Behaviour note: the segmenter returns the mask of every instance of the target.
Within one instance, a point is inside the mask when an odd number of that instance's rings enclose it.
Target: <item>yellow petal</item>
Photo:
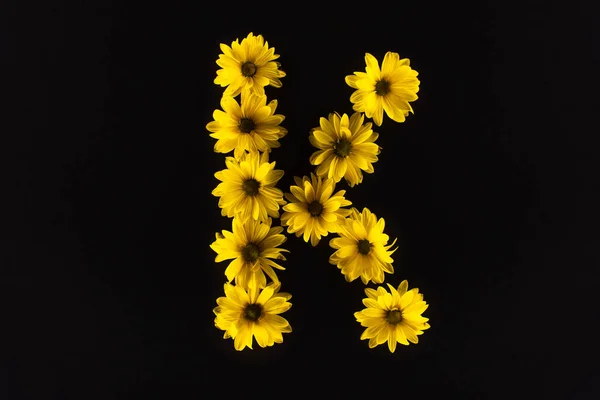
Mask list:
[[[372,55],[369,53],[365,53],[366,73],[371,77],[375,78],[379,78],[381,74],[381,73],[377,59]]]
[[[408,291],[401,297],[400,306],[401,309],[403,309],[407,307],[411,302],[413,298],[414,294],[414,292],[412,291]]]
[[[246,346],[252,349],[252,333],[251,328],[244,323],[245,326],[238,328],[238,332],[234,340],[234,348],[238,351],[243,350]]]
[[[265,327],[260,324],[254,324],[253,327],[253,334],[259,346],[264,348],[268,345],[269,341],[269,336],[268,332]]]
[[[351,87],[355,89],[357,88],[356,84],[356,80],[359,78],[355,75],[347,75],[345,78],[345,82]]]
[[[365,317],[381,318],[385,318],[385,311],[381,308],[367,308],[361,311]]]
[[[388,51],[385,55],[382,63],[382,67],[381,71],[383,77],[387,77],[389,75],[395,70],[399,57],[398,53]]]
[[[397,341],[396,329],[391,329],[389,333],[388,344],[389,350],[393,353],[394,353],[396,349]]]
[[[235,258],[229,265],[226,269],[225,272],[228,282],[231,282],[238,274],[243,267],[244,265],[244,261],[240,258]]]
[[[371,308],[378,309],[382,309],[381,305],[374,299],[370,298],[366,298],[362,300],[362,302],[366,307]]]

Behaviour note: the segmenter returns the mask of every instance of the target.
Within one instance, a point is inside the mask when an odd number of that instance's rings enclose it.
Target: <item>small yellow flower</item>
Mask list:
[[[384,58],[381,69],[376,58],[369,53],[365,54],[366,72],[356,72],[352,75],[346,76],[345,80],[348,85],[357,90],[351,95],[350,100],[353,104],[353,109],[358,112],[364,112],[367,118],[372,118],[377,125],[381,126],[383,119],[383,110],[393,120],[397,122],[404,122],[409,112],[414,112],[409,102],[417,100],[420,82],[417,77],[418,72],[411,68],[409,59],[399,59],[398,53],[392,52],[387,52]]]
[[[221,182],[212,192],[214,196],[219,197],[219,205],[222,215],[230,218],[237,217],[244,223],[250,219],[261,221],[267,221],[268,217],[278,218],[280,205],[284,205],[283,192],[275,186],[283,175],[284,171],[274,169],[275,162],[269,163],[268,153],[251,152],[244,155],[239,161],[232,157],[226,157],[226,169],[216,172],[214,176]]]
[[[282,333],[289,333],[293,331],[287,320],[279,315],[289,309],[293,305],[287,301],[292,297],[289,293],[279,292],[280,285],[272,283],[263,289],[250,288],[246,290],[241,287],[226,283],[224,286],[225,296],[217,299],[217,306],[213,311],[216,316],[214,321],[217,328],[223,330],[225,339],[233,338],[235,350],[241,351],[246,347],[252,349],[253,337],[260,347],[273,346],[274,343],[283,343]]]
[[[389,250],[394,246],[396,239],[388,246],[389,236],[384,233],[385,222],[383,218],[377,219],[376,215],[365,207],[360,214],[356,208],[352,208],[352,213],[346,220],[346,224],[340,228],[339,237],[330,239],[330,246],[336,250],[330,257],[329,262],[339,268],[347,281],[351,282],[360,277],[364,285],[370,281],[377,283],[384,283],[384,272],[390,274],[394,273],[392,254],[398,249]]]
[[[251,285],[262,289],[267,285],[265,272],[275,284],[279,282],[273,268],[284,270],[284,268],[272,259],[285,260],[283,253],[289,251],[278,247],[286,241],[286,236],[280,233],[284,230],[280,225],[272,227],[270,218],[265,222],[261,222],[250,219],[246,223],[242,223],[238,218],[233,218],[232,223],[232,232],[225,230],[216,234],[216,239],[210,246],[217,254],[214,262],[221,262],[225,260],[232,260],[225,271],[228,282],[235,280],[236,285],[246,289]]]
[[[333,179],[318,177],[312,172],[310,178],[305,175],[302,179],[294,176],[295,184],[290,187],[291,193],[284,194],[289,203],[282,207],[284,211],[281,217],[281,223],[288,226],[287,233],[295,233],[297,237],[303,236],[305,242],[310,241],[313,247],[318,244],[322,236],[327,236],[329,232],[337,232],[340,225],[345,224],[345,217],[349,215],[351,211],[340,207],[350,206],[352,203],[344,198],[345,190],[340,190],[334,194],[335,186]]]
[[[380,285],[376,290],[370,288],[364,289],[367,297],[361,301],[367,308],[353,314],[362,326],[368,328],[361,334],[361,340],[369,339],[369,349],[387,342],[390,351],[394,353],[397,343],[406,345],[419,343],[417,335],[422,335],[423,331],[430,328],[428,319],[421,315],[429,306],[423,299],[423,295],[415,288],[408,290],[408,282],[404,279],[397,289],[388,284],[390,292]]]
[[[330,113],[328,119],[320,117],[320,126],[312,130],[309,136],[310,143],[319,150],[313,153],[310,158],[310,163],[317,166],[316,170],[317,176],[333,178],[336,183],[345,178],[348,184],[352,187],[362,182],[363,178],[362,171],[373,174],[374,170],[372,163],[378,160],[377,156],[380,152],[379,146],[374,143],[379,135],[371,130],[372,122],[363,124],[364,116],[360,113],[355,113],[349,118],[347,114],[340,115],[336,113]]]
[[[268,42],[265,41],[262,35],[255,36],[252,32],[240,42],[238,38],[232,43],[231,47],[224,44],[219,45],[222,52],[216,62],[221,67],[218,71],[214,83],[226,88],[223,95],[234,97],[246,90],[265,95],[264,86],[271,85],[278,88],[282,86],[280,79],[286,76],[284,71],[280,70],[280,63],[273,60],[279,59],[279,55],[274,53],[274,48],[269,48]]]
[[[278,140],[287,134],[287,130],[279,125],[286,118],[280,114],[275,114],[278,100],[272,100],[268,105],[266,95],[246,94],[244,92],[241,97],[241,106],[233,97],[223,96],[221,100],[221,106],[224,111],[215,110],[213,114],[214,121],[209,122],[206,126],[207,130],[213,133],[209,135],[217,140],[213,150],[218,153],[230,153],[233,149],[235,159],[239,160],[245,152],[270,152],[272,148],[280,147]]]

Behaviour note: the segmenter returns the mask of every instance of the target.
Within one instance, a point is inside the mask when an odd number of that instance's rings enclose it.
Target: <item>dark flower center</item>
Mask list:
[[[322,213],[323,209],[323,206],[317,201],[313,201],[308,205],[308,209],[309,213],[313,216],[318,216]]]
[[[372,246],[370,242],[369,241],[365,239],[362,239],[358,241],[357,246],[359,253],[365,255],[369,254]]]
[[[256,74],[257,68],[255,64],[251,62],[245,62],[241,67],[241,71],[243,76],[248,77],[252,77]]]
[[[244,317],[248,320],[253,321],[257,321],[260,317],[262,313],[262,306],[259,304],[248,304],[244,310]]]
[[[243,191],[249,196],[254,196],[258,194],[259,190],[260,184],[257,180],[253,179],[248,179],[246,180],[245,180],[242,186]]]
[[[249,133],[253,130],[255,129],[255,125],[252,119],[246,118],[241,118],[241,119],[239,123],[239,128],[242,133]]]
[[[256,244],[252,243],[248,243],[242,250],[242,255],[243,259],[247,262],[253,262],[257,260],[260,254],[260,250],[258,246]]]
[[[390,92],[390,83],[386,80],[381,80],[376,83],[375,88],[376,94],[380,96],[384,96]]]
[[[334,147],[334,151],[337,156],[341,157],[345,157],[349,155],[352,147],[350,142],[346,139],[340,139],[342,140],[338,141]]]
[[[402,312],[399,310],[389,310],[387,314],[386,319],[389,323],[395,325],[401,322],[402,320]]]

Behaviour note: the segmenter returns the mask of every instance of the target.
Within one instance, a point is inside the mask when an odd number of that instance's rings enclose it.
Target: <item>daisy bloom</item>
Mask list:
[[[239,217],[243,223],[250,219],[262,221],[267,221],[268,217],[278,218],[280,205],[285,204],[282,191],[275,186],[285,172],[281,170],[274,170],[275,162],[269,163],[267,152],[261,154],[257,152],[244,154],[239,161],[232,157],[226,157],[226,169],[216,172],[214,176],[221,182],[212,192],[214,196],[219,197],[219,205],[222,215],[230,218]]]
[[[228,265],[225,272],[228,282],[235,280],[235,285],[245,288],[251,286],[263,288],[267,285],[265,272],[273,282],[279,282],[273,268],[284,270],[284,268],[272,259],[285,260],[283,253],[289,251],[277,247],[286,241],[286,236],[282,234],[283,229],[280,225],[272,227],[270,218],[265,222],[256,221],[251,219],[244,223],[235,217],[232,221],[232,232],[225,230],[216,234],[216,239],[210,246],[217,254],[214,262],[221,262],[225,260],[232,260]]]
[[[362,182],[363,176],[362,171],[373,174],[374,170],[372,163],[378,160],[377,156],[380,152],[380,147],[374,143],[379,135],[371,130],[372,122],[363,124],[364,116],[360,113],[355,113],[349,118],[346,113],[341,116],[337,113],[330,113],[328,119],[321,117],[319,127],[312,129],[309,136],[310,143],[319,150],[313,153],[310,158],[310,163],[317,166],[316,170],[317,176],[333,178],[336,183],[345,178],[348,184],[352,187]]]
[[[226,88],[224,92],[226,96],[236,96],[245,90],[251,91],[260,94],[264,94],[264,86],[271,85],[278,88],[282,86],[280,79],[286,76],[285,72],[279,69],[280,63],[273,60],[279,59],[279,55],[274,53],[274,48],[269,48],[268,44],[261,35],[254,36],[252,32],[240,42],[238,38],[232,43],[231,47],[224,44],[219,45],[222,52],[215,63],[222,68],[218,70],[214,83]]]
[[[280,147],[278,140],[287,134],[287,130],[279,125],[286,118],[280,114],[275,114],[278,100],[272,100],[268,105],[266,95],[243,94],[239,105],[235,98],[228,96],[221,97],[221,106],[224,111],[215,110],[213,114],[214,121],[208,123],[205,128],[211,132],[210,136],[217,139],[213,150],[218,153],[230,153],[233,149],[235,159],[240,159],[245,152],[270,152],[272,148]]]
[[[411,68],[409,59],[399,59],[398,53],[392,52],[387,52],[384,58],[381,69],[376,58],[369,53],[365,53],[366,72],[356,72],[352,75],[346,76],[345,80],[348,85],[357,90],[351,95],[350,100],[353,104],[353,110],[360,112],[364,112],[368,118],[372,118],[377,125],[381,126],[383,119],[383,110],[393,120],[397,122],[404,122],[409,111],[414,113],[409,102],[417,100],[420,82],[417,77],[418,72]]]
[[[272,283],[263,289],[253,288],[246,289],[226,283],[224,286],[225,296],[217,299],[217,307],[212,310],[216,316],[214,321],[217,328],[223,330],[225,339],[233,338],[235,350],[241,351],[246,347],[252,349],[254,337],[260,347],[271,346],[275,343],[283,343],[282,333],[289,333],[293,330],[287,320],[279,315],[289,309],[293,305],[287,301],[292,297],[289,293],[279,292],[280,285]]]
[[[376,215],[365,207],[360,214],[356,208],[352,208],[351,214],[346,220],[346,224],[340,228],[339,237],[330,239],[330,246],[336,250],[330,257],[329,262],[339,268],[349,283],[359,277],[365,285],[370,281],[377,283],[384,283],[384,271],[390,274],[394,273],[392,254],[398,249],[389,250],[394,246],[396,239],[388,246],[389,235],[383,233],[385,225],[384,218],[377,219]]]
[[[362,326],[368,328],[361,334],[361,340],[369,339],[369,349],[387,341],[389,349],[393,354],[398,343],[406,345],[419,343],[417,335],[422,335],[424,330],[429,329],[428,319],[421,315],[429,306],[423,299],[423,295],[415,288],[408,290],[408,282],[404,279],[397,289],[388,283],[389,293],[382,285],[375,290],[370,288],[364,289],[367,297],[361,301],[367,308],[353,314]]]
[[[349,215],[351,211],[342,207],[353,204],[344,198],[345,190],[340,190],[334,194],[335,186],[333,179],[318,177],[312,172],[310,178],[305,175],[302,179],[294,176],[295,184],[290,187],[291,193],[284,194],[289,203],[282,207],[284,211],[281,217],[281,224],[288,226],[287,233],[295,233],[297,237],[303,236],[305,242],[310,241],[313,247],[318,244],[322,236],[326,236],[330,232],[337,232],[339,225],[345,224],[345,217]]]

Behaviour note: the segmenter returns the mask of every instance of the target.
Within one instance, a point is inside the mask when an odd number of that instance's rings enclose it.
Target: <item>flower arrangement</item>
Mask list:
[[[235,350],[252,349],[254,340],[261,348],[283,342],[283,333],[292,333],[290,323],[281,315],[291,307],[291,294],[280,291],[282,284],[275,270],[286,270],[281,264],[288,250],[279,247],[287,241],[284,230],[314,247],[330,233],[329,245],[334,250],[328,262],[337,267],[349,283],[359,278],[365,284],[383,284],[386,277],[394,274],[393,255],[397,248],[385,230],[385,220],[367,208],[357,209],[342,190],[336,191],[336,185],[343,179],[351,188],[363,182],[364,173],[372,174],[382,148],[376,144],[379,134],[373,130],[373,125],[382,126],[385,116],[400,124],[413,110],[410,103],[416,101],[420,82],[408,59],[401,59],[397,53],[387,51],[380,67],[377,59],[367,52],[365,56],[366,69],[344,77],[347,85],[355,90],[350,97],[354,113],[350,115],[335,113],[320,118],[319,125],[308,132],[308,140],[316,149],[309,159],[315,170],[302,177],[294,177],[294,183],[285,194],[277,185],[284,174],[269,157],[272,149],[280,147],[279,140],[288,133],[282,125],[286,117],[277,113],[277,100],[266,99],[265,86],[280,88],[285,76],[274,50],[262,36],[249,33],[245,39],[232,41],[231,46],[221,43],[214,83],[224,88],[220,104],[206,128],[215,140],[214,152],[225,154],[225,168],[214,175],[219,182],[211,193],[217,197],[222,216],[233,219],[231,231],[218,232],[210,247],[216,254],[215,263],[226,262],[224,296],[218,298],[214,310],[216,327],[224,332],[224,339],[233,339]],[[416,287],[408,290],[408,282],[404,280],[397,286],[365,288],[364,309],[355,313],[355,318],[365,329],[361,337],[372,348],[387,342],[390,351],[394,352],[397,344],[418,343],[418,336],[430,327],[422,313],[429,307]]]

